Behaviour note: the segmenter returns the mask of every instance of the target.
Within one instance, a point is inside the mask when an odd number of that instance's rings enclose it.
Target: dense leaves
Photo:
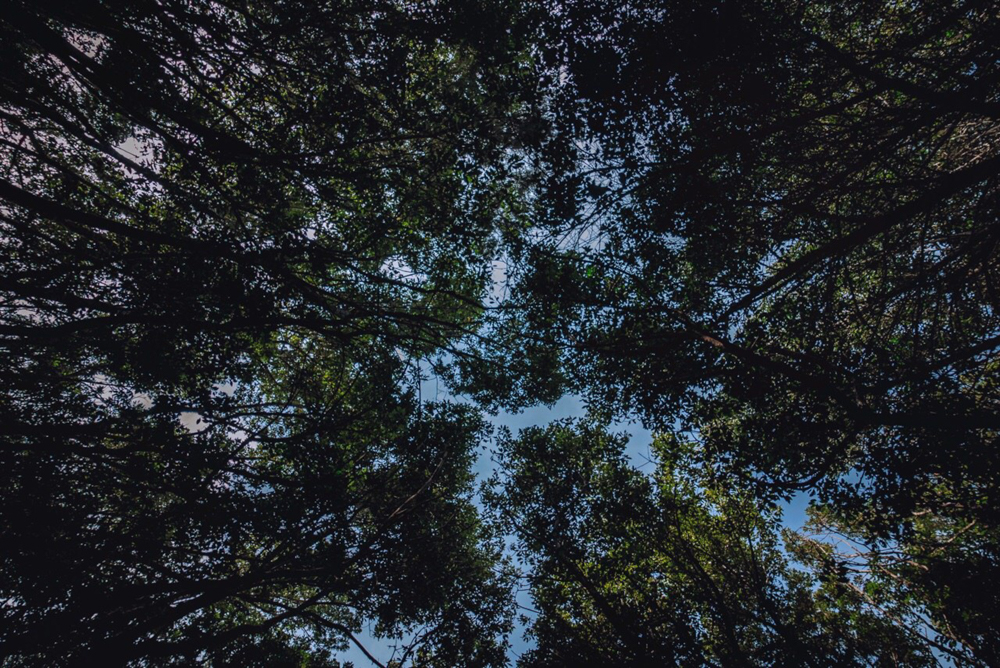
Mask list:
[[[923,665],[941,660],[984,666],[999,662],[998,375],[1000,19],[991,4],[974,0],[839,3],[790,0],[664,2],[660,0],[521,2],[89,0],[73,3],[11,1],[0,22],[0,523],[0,643],[10,665],[326,665],[363,630],[396,643],[399,665],[502,665],[511,626],[513,574],[500,548],[511,540],[535,601],[524,665]],[[494,480],[484,496],[497,525],[481,520],[470,470],[489,429],[481,410],[553,401],[568,391],[583,396],[592,420],[501,437]],[[639,471],[623,454],[624,442],[597,426],[628,415],[656,432],[654,471]],[[814,499],[809,527],[783,536],[776,504],[804,491]],[[423,402],[419,378],[430,369],[470,403]]]
[[[780,549],[776,512],[757,505],[747,492],[715,488],[702,472],[684,469],[684,448],[663,439],[653,443],[658,462],[656,471],[646,475],[630,465],[624,455],[625,441],[591,425],[556,424],[547,429],[526,429],[518,439],[506,439],[501,450],[505,475],[496,479],[489,501],[518,540],[521,552],[531,568],[529,579],[537,616],[529,628],[538,646],[522,658],[522,666],[607,665],[760,666],[783,665],[931,665],[932,658],[889,621],[817,588],[811,577],[791,569]]]
[[[3,353],[0,450],[2,534],[2,653],[13,666],[206,662],[216,665],[326,664],[368,622],[379,636],[398,639],[402,663],[489,665],[501,662],[510,617],[497,550],[470,501],[470,467],[485,426],[472,409],[421,404],[411,378],[425,358],[461,348],[475,335],[498,243],[519,233],[522,179],[513,151],[533,115],[538,82],[525,42],[527,17],[514,5],[413,6],[394,2],[139,2],[13,3],[3,11],[0,86],[0,244],[0,347]]]
[[[564,3],[550,56],[563,68],[566,89],[559,102],[577,144],[573,171],[562,176],[550,198],[573,205],[566,216],[554,205],[525,264],[506,330],[560,349],[559,370],[600,416],[638,415],[647,426],[698,444],[689,455],[726,487],[751,489],[763,499],[781,499],[809,489],[824,506],[824,522],[858,541],[863,554],[905,556],[861,567],[856,554],[844,568],[875,569],[896,601],[912,613],[895,617],[902,626],[938,633],[967,660],[995,663],[997,564],[997,365],[997,112],[1000,101],[996,11],[986,2],[867,3],[731,2],[639,3]]]

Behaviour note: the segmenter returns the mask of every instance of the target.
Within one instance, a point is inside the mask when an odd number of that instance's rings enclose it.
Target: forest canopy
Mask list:
[[[349,647],[377,666],[555,666],[994,665],[1000,662],[1000,457],[1000,262],[1000,16],[988,2],[621,1],[83,0],[73,3],[11,1],[0,17],[0,658],[3,666],[344,666]],[[512,432],[492,428],[491,414],[580,397],[587,415]],[[634,419],[653,433],[649,467],[630,460],[619,422]],[[782,515],[790,500],[810,500],[806,526],[793,526]],[[420,390],[428,377],[447,389],[431,399]]]

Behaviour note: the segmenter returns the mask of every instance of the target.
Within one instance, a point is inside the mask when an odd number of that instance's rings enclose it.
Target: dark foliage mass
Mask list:
[[[339,652],[374,635],[396,645],[391,665],[482,666],[508,664],[518,577],[532,594],[522,666],[995,665],[1000,662],[1000,380],[1000,16],[992,2],[929,0],[914,2],[697,1],[87,0],[71,3],[9,0],[0,16],[0,666],[340,666]],[[496,438],[493,475],[477,498],[473,465],[491,430],[483,412],[550,402],[569,392],[584,398],[589,416]],[[651,465],[638,469],[609,423],[628,416],[654,431]],[[812,499],[807,527],[783,527],[780,503],[803,493]],[[425,400],[419,378],[432,371],[461,402]]]
[[[537,81],[524,54],[521,14],[498,6],[424,7],[376,1],[334,3],[140,2],[14,3],[3,9],[0,121],[2,128],[2,384],[2,653],[12,665],[118,665],[123,664],[332,665],[328,655],[369,622],[383,635],[420,638],[406,653],[428,665],[487,664],[503,661],[508,577],[471,501],[470,465],[485,425],[472,408],[420,404],[408,379],[421,358],[462,344],[474,331],[496,246],[522,224],[510,193],[520,186],[507,149],[521,133]]]

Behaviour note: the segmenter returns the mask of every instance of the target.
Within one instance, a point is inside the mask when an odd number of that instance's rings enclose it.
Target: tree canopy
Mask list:
[[[0,19],[0,368],[0,652],[11,665],[340,665],[335,654],[370,632],[398,643],[393,665],[506,665],[520,570],[534,600],[522,665],[992,665],[1000,661],[1000,589],[998,321],[1000,14],[979,0],[839,3],[790,0],[465,1],[333,0],[87,0],[70,4],[13,0]],[[492,437],[487,412],[553,401],[570,392],[583,398],[588,418]],[[609,423],[632,417],[655,433],[650,470],[637,468]],[[493,443],[494,476],[478,495],[472,468],[482,443]],[[811,497],[807,527],[782,527],[780,503]],[[419,380],[431,371],[461,400],[426,401]]]
[[[471,504],[471,465],[485,426],[474,409],[421,402],[411,376],[428,356],[465,349],[482,311],[496,247],[524,226],[516,196],[528,177],[515,163],[514,146],[527,141],[538,82],[525,39],[527,14],[517,6],[421,6],[392,2],[140,2],[16,3],[3,16],[2,131],[2,395],[3,653],[15,665],[209,662],[213,665],[323,664],[367,623],[380,635],[415,640],[406,651],[427,665],[502,663],[510,615],[504,600],[509,586],[497,546]]]
[[[926,632],[960,654],[958,661],[995,663],[997,604],[996,444],[1000,398],[996,393],[997,345],[996,206],[997,16],[989,5],[972,2],[868,3],[571,3],[564,3],[551,56],[563,71],[562,131],[573,137],[572,168],[553,177],[542,241],[528,251],[507,331],[559,352],[554,364],[567,386],[584,395],[597,416],[639,416],[649,428],[694,444],[688,456],[730,489],[750,488],[762,500],[778,500],[806,490],[817,498],[818,525],[858,545],[838,557],[868,598],[862,601],[916,633]],[[889,599],[909,612],[892,614]]]
[[[700,470],[686,466],[685,446],[665,438],[655,439],[656,471],[648,475],[631,466],[623,454],[623,440],[591,424],[556,423],[546,428],[527,429],[516,439],[505,439],[500,449],[502,467],[487,498],[517,540],[525,560],[531,567],[529,580],[538,615],[529,629],[538,643],[520,662],[527,666],[677,665],[690,666],[771,665],[933,665],[931,654],[889,621],[866,610],[844,592],[842,584],[792,569],[781,548],[776,509],[761,505],[745,490],[719,488]]]

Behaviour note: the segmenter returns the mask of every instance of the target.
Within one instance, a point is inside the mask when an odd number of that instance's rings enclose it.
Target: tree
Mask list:
[[[911,533],[904,542],[872,541],[863,517],[850,517],[832,507],[817,506],[810,509],[810,518],[803,531],[790,535],[789,552],[816,574],[824,594],[845,605],[867,608],[902,631],[911,641],[932,649],[936,657],[953,665],[986,666],[994,662],[996,651],[994,638],[983,634],[982,614],[990,608],[992,593],[979,590],[978,575],[991,567],[985,561],[996,542],[995,529],[977,527],[975,521],[956,527],[956,518],[923,512],[912,519]]]
[[[748,485],[768,500],[811,489],[865,545],[888,544],[921,557],[907,593],[923,601],[939,628],[953,628],[983,662],[995,662],[997,568],[995,448],[1000,417],[996,380],[997,296],[997,15],[986,2],[871,3],[730,2],[638,3],[563,3],[549,57],[564,70],[563,127],[577,141],[572,170],[558,179],[544,232],[522,257],[520,290],[499,333],[553,350],[553,366],[604,415],[637,413],[651,429],[677,433],[700,444],[692,455],[736,486]]]
[[[541,610],[529,663],[644,661],[763,663],[785,660],[929,662],[932,650],[980,664],[997,663],[998,560],[996,511],[997,367],[997,13],[977,0],[852,4],[766,0],[755,2],[407,2],[403,0],[85,0],[75,4],[13,1],[0,22],[0,413],[1,643],[11,665],[109,663],[335,665],[329,651],[353,641],[365,622],[398,643],[400,664],[487,665],[503,662],[511,576],[500,554],[501,537],[476,514],[469,468],[486,428],[477,409],[422,401],[418,376],[428,367],[487,407],[520,406],[576,390],[600,420],[634,413],[659,434],[660,470],[650,480],[623,465],[619,443],[596,428],[555,427],[506,442],[494,506],[521,541]],[[816,494],[815,527],[847,538],[851,551],[802,534],[788,545],[814,574],[799,574],[778,550],[772,503],[803,489]],[[511,297],[491,304],[495,260],[505,261]]]
[[[933,656],[890,623],[858,604],[828,596],[814,577],[791,567],[780,548],[777,513],[756,503],[747,491],[715,487],[702,471],[685,468],[684,446],[666,439],[655,440],[656,470],[648,475],[632,466],[624,455],[625,440],[590,424],[557,423],[545,429],[527,429],[516,439],[508,437],[500,447],[504,474],[495,476],[489,502],[518,540],[518,548],[530,570],[528,578],[537,615],[528,628],[538,645],[523,656],[520,666],[606,665],[757,666],[774,665],[935,665]]]
[[[509,587],[496,545],[471,502],[471,461],[485,427],[472,409],[423,402],[410,379],[422,360],[447,352],[470,355],[490,282],[490,263],[504,240],[520,234],[525,173],[516,164],[515,145],[531,145],[539,80],[527,49],[530,18],[517,3],[293,2],[14,2],[0,22],[0,93],[1,383],[0,512],[3,530],[0,642],[10,665],[141,664],[330,665],[329,650],[345,646],[368,621],[379,635],[400,638],[403,663],[489,665],[502,663]]]

